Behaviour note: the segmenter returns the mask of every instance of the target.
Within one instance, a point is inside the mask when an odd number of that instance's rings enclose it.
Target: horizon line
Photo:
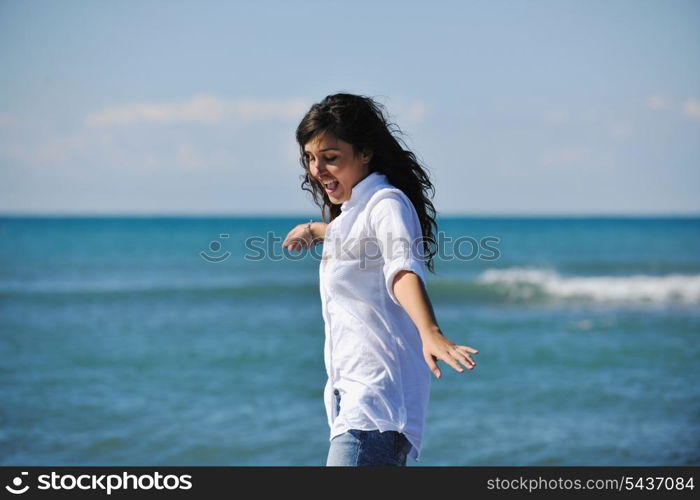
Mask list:
[[[112,218],[117,217],[140,218],[281,218],[285,219],[296,218],[320,218],[320,214],[305,213],[301,212],[292,214],[249,212],[234,212],[230,213],[222,212],[73,212],[17,211],[15,212],[0,212],[0,218],[40,217],[93,218]],[[700,218],[700,212],[611,212],[454,212],[438,213],[436,218],[537,218],[556,217],[582,218],[603,217],[608,218],[617,217],[640,218],[678,217],[691,218]]]

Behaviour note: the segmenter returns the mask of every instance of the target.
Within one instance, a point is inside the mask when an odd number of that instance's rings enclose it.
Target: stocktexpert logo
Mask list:
[[[27,484],[23,486],[23,476],[27,476],[29,472],[21,472],[22,475],[14,477],[10,485],[5,486],[6,490],[13,494],[19,495],[25,493],[29,489],[29,485]]]
[[[54,471],[49,474],[41,474],[36,477],[36,490],[77,490],[103,492],[109,495],[118,490],[134,491],[139,490],[159,490],[163,491],[182,490],[190,490],[192,486],[192,476],[188,474],[182,475],[170,474],[164,475],[159,472],[148,474],[130,474],[126,471],[119,474],[60,474]],[[25,493],[30,489],[28,472],[22,471],[19,476],[14,477],[9,485],[4,486],[6,490],[15,495],[20,495]]]

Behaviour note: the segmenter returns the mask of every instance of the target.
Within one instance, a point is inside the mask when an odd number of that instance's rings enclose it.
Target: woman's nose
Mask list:
[[[324,165],[321,164],[321,162],[316,162],[318,163],[313,163],[310,169],[313,176],[318,177],[323,174],[324,174],[326,170]]]

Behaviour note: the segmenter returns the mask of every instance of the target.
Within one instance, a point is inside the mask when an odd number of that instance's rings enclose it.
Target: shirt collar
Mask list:
[[[386,175],[376,171],[370,173],[352,187],[350,198],[341,204],[341,211],[345,212],[351,208],[366,201],[377,189],[380,186],[388,183]]]

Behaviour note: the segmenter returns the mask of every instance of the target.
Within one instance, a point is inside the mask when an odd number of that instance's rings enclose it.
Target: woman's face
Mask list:
[[[307,143],[304,148],[310,175],[321,183],[330,200],[334,204],[340,204],[349,199],[352,191],[352,187],[365,177],[369,172],[368,164],[371,158],[371,153],[354,156],[352,144],[339,139],[329,132],[317,136]]]

